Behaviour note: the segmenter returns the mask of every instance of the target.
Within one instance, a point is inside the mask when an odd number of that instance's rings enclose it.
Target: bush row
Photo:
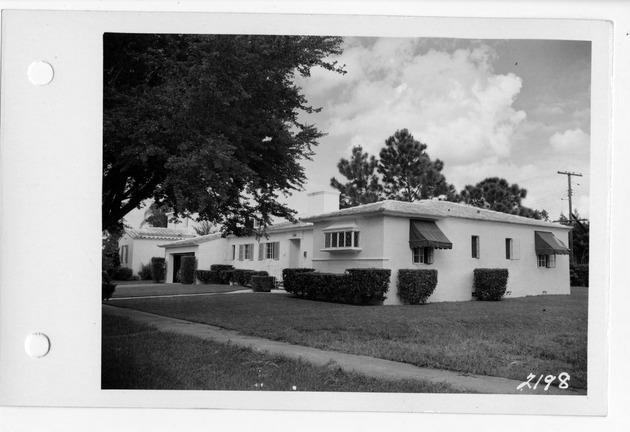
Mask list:
[[[283,286],[286,291],[293,294],[303,296],[304,294],[303,289],[300,285],[296,283],[296,275],[303,273],[315,272],[315,269],[309,268],[288,268],[282,270]],[[300,293],[297,292],[300,291]]]
[[[386,298],[385,293],[387,292],[391,273],[390,269],[349,269],[343,274],[321,273],[303,269],[299,272],[283,272],[283,278],[289,277],[289,282],[284,278],[285,289],[299,296],[315,300],[320,300],[343,303],[364,304],[376,304],[381,302]]]
[[[229,284],[230,280],[230,274],[225,272],[228,272],[234,270],[234,267],[231,265],[214,264],[210,266],[210,271],[216,271],[219,281],[219,283],[224,284]]]
[[[487,269],[481,268],[473,270],[473,294],[478,300],[495,301],[500,301],[506,291],[509,274],[507,269]]]
[[[589,264],[570,264],[570,285],[574,286],[589,287]]]

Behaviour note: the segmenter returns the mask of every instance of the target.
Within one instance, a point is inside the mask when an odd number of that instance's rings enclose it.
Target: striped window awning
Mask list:
[[[568,254],[571,252],[552,232],[535,231],[535,250],[537,255]]]
[[[439,249],[452,249],[452,243],[438,227],[435,221],[430,221],[410,220],[410,238],[409,243],[411,248],[426,247],[433,247]]]

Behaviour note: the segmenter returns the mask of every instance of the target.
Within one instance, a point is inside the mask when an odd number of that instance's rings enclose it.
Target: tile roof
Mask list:
[[[536,226],[571,229],[569,227],[559,224],[480,208],[469,205],[437,200],[424,200],[413,202],[406,202],[391,200],[387,200],[327,213],[306,217],[302,220],[314,222],[337,217],[381,214],[439,219],[449,217],[453,217],[498,222],[522,224]]]
[[[168,248],[175,247],[194,246],[210,241],[222,238],[222,233],[214,233],[181,240],[167,243],[158,245],[158,247],[163,247]]]
[[[148,227],[150,228],[130,229],[126,229],[125,233],[129,235],[132,239],[143,239],[166,240],[178,240],[178,239],[195,237],[196,233],[191,229],[178,229],[170,228]]]
[[[189,246],[193,246],[210,241],[222,238],[222,233],[215,233],[196,237],[163,244],[157,246],[168,248]],[[268,233],[287,231],[298,229],[312,228],[313,223],[303,222],[299,222],[295,223],[286,221],[288,222],[283,222],[270,226],[267,230]]]

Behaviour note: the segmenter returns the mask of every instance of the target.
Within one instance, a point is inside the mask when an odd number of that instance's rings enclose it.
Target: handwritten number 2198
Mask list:
[[[544,377],[544,381],[546,384],[543,391],[547,391],[549,387],[557,377],[558,378],[560,383],[558,387],[561,389],[566,389],[569,387],[568,382],[570,379],[570,375],[565,372],[561,372],[558,377],[552,375],[548,375]],[[532,387],[531,383],[537,376],[531,373],[528,376],[526,381],[517,386],[517,390],[522,390],[526,386],[531,389]],[[543,379],[543,375],[540,375],[538,379],[533,386],[535,390]]]

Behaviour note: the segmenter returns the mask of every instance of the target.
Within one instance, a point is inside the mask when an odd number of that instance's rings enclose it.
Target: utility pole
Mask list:
[[[571,176],[583,177],[581,173],[565,172],[558,171],[558,174],[567,175],[568,181],[568,190],[569,212],[569,222],[572,228],[574,226],[573,222],[574,218],[572,210],[572,187]],[[570,261],[572,264],[574,260],[573,251],[573,230],[571,230],[569,234],[569,248],[571,252],[570,257]]]

